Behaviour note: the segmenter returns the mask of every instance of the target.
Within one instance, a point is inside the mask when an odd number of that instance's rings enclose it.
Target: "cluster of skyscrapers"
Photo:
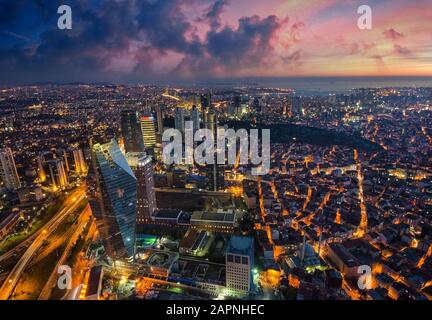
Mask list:
[[[134,256],[136,225],[144,223],[149,220],[156,210],[156,201],[153,178],[153,164],[151,154],[154,154],[156,145],[156,132],[153,115],[146,115],[142,116],[136,111],[124,110],[121,114],[121,127],[125,152],[123,152],[115,139],[100,142],[90,141],[91,163],[87,179],[87,196],[107,253],[112,259],[119,259]]]
[[[65,150],[59,150],[55,152],[41,152],[36,158],[37,171],[39,183],[48,185],[53,191],[64,190],[69,186],[69,175],[72,171],[77,176],[84,176],[87,172],[87,167],[83,150],[79,148],[70,148]]]
[[[156,110],[157,127],[155,124],[155,119],[152,114],[141,115],[138,111],[124,109],[121,113],[121,131],[124,144],[124,153],[116,140],[106,141],[90,141],[91,161],[87,179],[87,192],[92,211],[95,217],[108,254],[113,258],[129,257],[134,254],[134,249],[136,226],[150,222],[157,210],[156,198],[154,186],[153,161],[160,155],[160,142],[163,131],[163,120],[162,111],[159,106]],[[218,125],[216,111],[211,107],[211,94],[201,95],[201,113],[196,105],[191,109],[190,116],[196,130],[202,127],[211,130],[215,135]],[[224,165],[212,164],[203,168],[207,177],[209,190],[216,191],[222,189],[224,185]],[[184,134],[186,109],[176,107],[174,117],[175,128]]]
[[[207,93],[200,96],[201,112],[196,105],[193,105],[189,119],[193,125],[193,130],[194,134],[198,129],[204,128],[210,130],[215,138],[217,136],[218,122],[217,114],[211,103],[211,93]],[[207,186],[209,190],[216,191],[224,188],[224,165],[217,164],[216,157],[216,151],[213,156],[214,158],[214,164],[206,166]],[[182,107],[175,110],[175,128],[184,134],[185,128],[185,111]],[[216,139],[214,139],[214,140],[216,144]]]

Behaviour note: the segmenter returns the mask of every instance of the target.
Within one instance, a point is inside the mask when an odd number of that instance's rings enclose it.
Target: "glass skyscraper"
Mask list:
[[[137,180],[124,155],[121,151],[116,141],[113,139],[109,143],[101,144],[94,144],[90,143],[92,154],[92,164],[88,175],[87,188],[87,194],[91,208],[107,253],[112,259],[116,259],[129,257],[134,254],[135,240],[136,216],[137,190]]]
[[[121,113],[121,130],[124,141],[125,151],[128,152],[144,152],[144,145],[142,133],[141,128],[139,112],[138,111],[124,110]]]

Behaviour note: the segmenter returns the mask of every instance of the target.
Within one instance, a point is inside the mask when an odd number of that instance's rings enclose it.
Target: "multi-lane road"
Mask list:
[[[58,272],[57,274],[58,267],[64,263],[70,253],[71,250],[78,239],[78,238],[82,233],[86,225],[93,223],[90,221],[91,215],[91,210],[88,204],[85,209],[81,212],[78,219],[78,223],[72,234],[67,239],[62,239],[63,241],[67,241],[66,247],[62,255],[59,259],[49,278],[41,292],[37,300],[48,300],[51,294],[53,288],[58,277]]]
[[[0,300],[7,300],[13,292],[23,272],[26,268],[36,252],[40,249],[44,242],[56,229],[65,218],[77,208],[85,197],[84,189],[80,188],[71,194],[66,201],[62,209],[44,226],[43,230],[39,233],[20,259],[8,276],[0,289]]]

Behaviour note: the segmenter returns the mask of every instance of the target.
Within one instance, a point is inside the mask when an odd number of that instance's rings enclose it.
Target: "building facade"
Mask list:
[[[121,130],[124,141],[125,151],[128,152],[144,152],[144,144],[141,129],[139,113],[138,111],[126,110],[121,111]]]
[[[92,154],[92,159],[91,164],[87,178],[87,196],[107,254],[113,259],[125,258],[133,255],[135,247],[136,214],[137,196],[137,181],[134,173],[128,164],[116,141],[113,139],[109,143],[101,144],[96,144],[90,143]]]
[[[16,167],[12,151],[10,148],[2,148],[0,151],[0,174],[4,184],[7,189],[11,190],[15,190],[21,187],[21,183]]]
[[[135,173],[137,180],[137,223],[142,224],[150,220],[153,215],[157,209],[156,198],[154,186],[153,165],[152,160],[150,156],[144,156],[138,160],[138,164]]]
[[[142,135],[144,143],[144,147],[147,148],[154,148],[156,144],[156,132],[154,120],[153,116],[152,116],[147,115],[140,118]]]
[[[175,120],[174,118],[175,124],[175,129],[179,130],[180,132],[184,133],[185,129],[185,116],[184,109],[182,108],[176,108],[175,111]]]
[[[232,236],[226,253],[226,286],[230,295],[246,295],[254,289],[253,280],[253,274],[252,272],[254,264],[254,243],[253,238],[248,237]]]

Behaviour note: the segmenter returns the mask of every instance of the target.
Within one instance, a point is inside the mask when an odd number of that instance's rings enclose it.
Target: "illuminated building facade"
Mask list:
[[[75,148],[71,148],[67,150],[62,151],[64,152],[63,153],[62,157],[64,161],[66,172],[68,173],[72,171],[78,176],[82,176],[86,174],[87,170],[87,167],[82,149]]]
[[[157,130],[159,134],[163,134],[164,128],[163,123],[163,119],[162,106],[157,106],[156,109],[157,126]]]
[[[184,133],[185,129],[185,116],[184,109],[182,108],[176,108],[175,113],[175,129],[179,130],[180,132]]]
[[[77,175],[85,175],[87,172],[87,167],[82,149],[75,149],[72,151],[73,155],[74,163],[75,167],[75,171]]]
[[[248,237],[232,236],[226,254],[226,286],[232,295],[245,294],[253,290],[253,276],[252,272],[254,264],[254,243],[253,238]]]
[[[113,139],[109,143],[101,144],[96,144],[90,143],[92,154],[92,161],[87,178],[87,196],[107,254],[113,259],[131,257],[134,253],[136,217],[137,183],[135,175],[127,162],[116,141]]]
[[[303,112],[302,101],[301,97],[294,96],[292,99],[292,114],[295,116],[299,116],[303,115]]]
[[[212,191],[217,191],[223,189],[225,184],[224,183],[225,166],[223,164],[219,164],[215,163],[216,164],[212,164],[206,165],[205,171],[206,169],[207,183],[208,189]]]
[[[140,118],[141,126],[141,130],[145,148],[153,148],[156,144],[156,132],[155,127],[154,120],[153,116],[143,116]]]
[[[208,189],[212,191],[217,191],[224,188],[224,180],[225,166],[222,164],[217,164],[216,157],[216,151],[214,154],[215,159],[214,164],[210,164],[206,165],[205,172],[206,170],[207,183]],[[217,116],[214,109],[210,108],[204,112],[205,123],[205,128],[210,129],[213,133],[215,144],[215,150],[217,150],[216,142],[218,121]]]
[[[36,162],[38,170],[38,177],[39,183],[44,183],[48,185],[54,191],[63,190],[69,186],[68,171],[71,170],[69,155],[65,152],[62,152],[62,157],[57,159],[55,154],[48,152],[37,155]]]
[[[21,183],[16,167],[12,151],[10,148],[2,148],[0,151],[0,175],[6,188],[10,190],[15,190],[21,187]]]
[[[193,123],[193,130],[194,132],[199,129],[200,129],[200,116],[198,108],[194,105],[192,109],[191,115],[191,119]]]
[[[239,95],[235,96],[234,95],[233,102],[233,110],[234,114],[238,116],[241,115],[242,108],[241,107],[241,96],[237,96]]]
[[[153,215],[157,208],[155,191],[154,189],[153,166],[152,160],[150,156],[143,155],[138,161],[138,164],[135,173],[137,180],[137,223],[140,224],[144,223],[150,219]]]
[[[125,152],[144,152],[144,144],[141,129],[139,113],[136,111],[126,110],[121,111],[121,130],[124,141]]]
[[[68,177],[66,172],[65,165],[63,161],[59,159],[54,159],[46,162],[44,170],[47,177],[47,181],[50,181],[51,186],[54,191],[63,190],[69,186]]]

